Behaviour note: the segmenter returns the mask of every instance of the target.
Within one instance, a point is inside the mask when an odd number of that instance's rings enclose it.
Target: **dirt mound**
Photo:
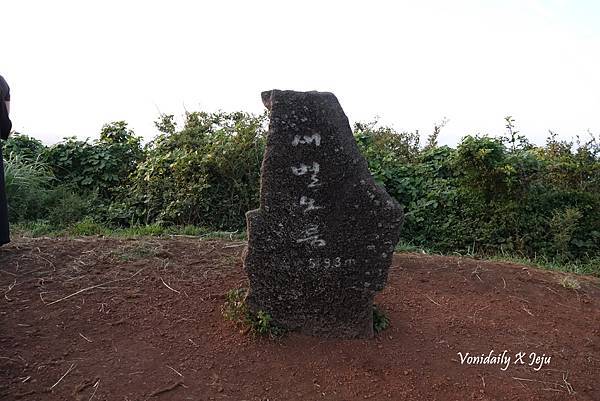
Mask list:
[[[600,280],[584,276],[565,280],[565,275],[516,265],[463,258],[409,254],[395,255],[387,288],[375,299],[391,320],[391,326],[371,340],[326,340],[291,334],[275,341],[244,334],[222,318],[220,309],[228,289],[247,285],[240,258],[244,242],[176,238],[128,240],[106,239],[20,239],[0,251],[0,399],[8,400],[388,400],[600,400]]]

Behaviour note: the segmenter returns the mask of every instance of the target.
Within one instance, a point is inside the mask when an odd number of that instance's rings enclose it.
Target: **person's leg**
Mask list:
[[[0,246],[10,242],[9,230],[8,215],[8,207],[5,186],[4,167],[3,162],[2,149],[0,145]]]

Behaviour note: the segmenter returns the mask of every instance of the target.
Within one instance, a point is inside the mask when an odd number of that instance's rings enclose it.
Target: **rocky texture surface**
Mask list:
[[[394,248],[398,240],[402,218],[401,207],[372,179],[365,160],[357,149],[348,120],[335,96],[330,93],[282,91],[275,90],[262,93],[263,104],[271,111],[267,145],[262,166],[260,208],[247,213],[249,245],[244,257],[244,266],[249,278],[251,289],[247,301],[252,311],[267,311],[275,323],[286,328],[314,335],[334,337],[373,337],[372,306],[374,294],[385,286]]]

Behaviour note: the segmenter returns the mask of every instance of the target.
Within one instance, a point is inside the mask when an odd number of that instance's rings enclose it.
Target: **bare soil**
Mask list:
[[[247,285],[240,258],[244,242],[179,238],[166,239],[20,239],[0,249],[0,400],[157,400],[600,400],[600,279],[581,276],[565,281],[566,275],[518,265],[465,258],[406,254],[395,255],[387,288],[375,299],[391,320],[391,326],[370,340],[342,340],[313,338],[292,333],[278,339],[255,337],[222,318],[221,310],[227,290]],[[507,368],[501,364],[482,365],[461,363],[461,355],[499,354],[506,350],[512,361]],[[529,366],[531,353],[547,358],[539,371],[537,362]],[[516,360],[519,352],[525,353],[521,361]]]

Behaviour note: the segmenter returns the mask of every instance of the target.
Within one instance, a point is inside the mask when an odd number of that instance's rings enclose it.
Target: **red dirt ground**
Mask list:
[[[240,258],[244,242],[205,240],[178,237],[171,239],[20,239],[0,249],[0,400],[157,400],[587,400],[600,401],[600,279],[577,276],[581,289],[566,288],[559,282],[565,275],[516,265],[464,258],[406,254],[396,255],[387,288],[375,299],[391,320],[391,326],[371,340],[329,340],[290,334],[280,339],[258,338],[245,334],[222,317],[220,309],[228,289],[247,285]],[[514,363],[516,353],[525,352],[524,364],[512,364],[504,371],[500,365],[462,365],[459,353],[486,354],[493,350],[495,354],[506,350]],[[527,363],[532,352],[552,358],[539,372]]]

